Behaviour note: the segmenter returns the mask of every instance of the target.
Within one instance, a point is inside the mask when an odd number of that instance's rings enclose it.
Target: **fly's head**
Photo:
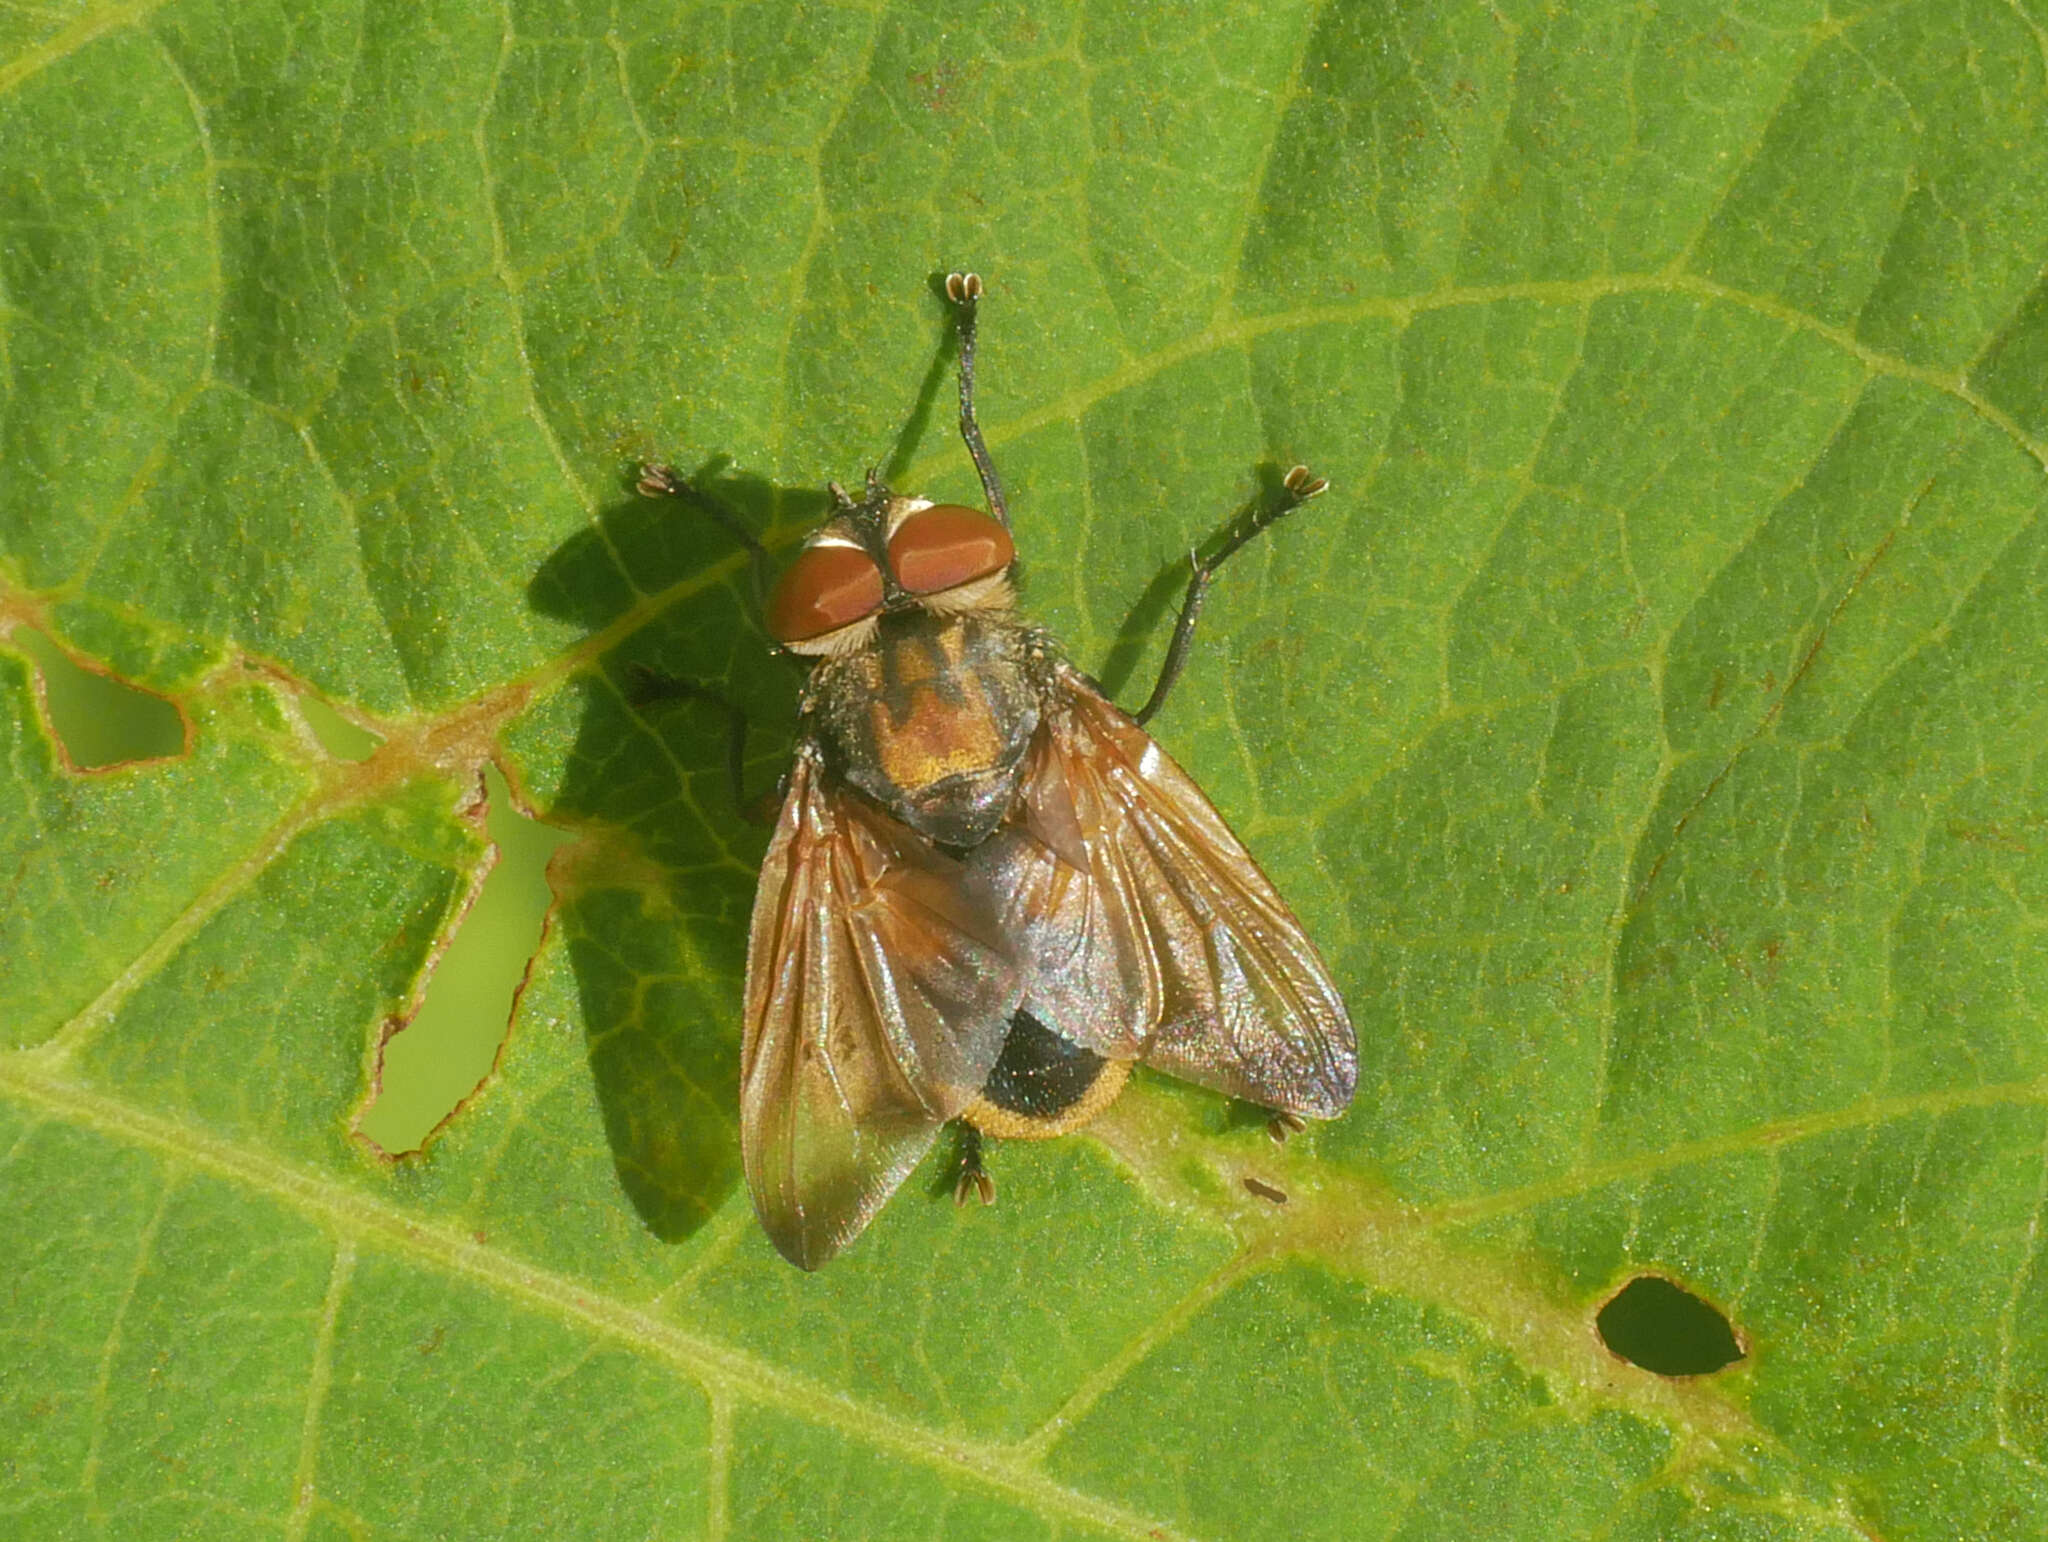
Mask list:
[[[771,637],[787,651],[811,658],[844,658],[875,644],[883,617],[916,611],[942,618],[978,613],[1006,613],[1015,605],[1011,573],[1016,554],[1008,529],[976,508],[896,495],[870,476],[865,497],[856,502],[834,483],[837,513],[810,535],[776,585],[768,605],[767,624]]]
[[[859,502],[833,487],[838,512],[810,536],[776,586],[768,606],[768,631],[783,648],[818,661],[809,696],[812,720],[833,771],[918,832],[941,844],[964,849],[984,839],[1011,809],[1019,766],[1038,720],[1037,694],[1023,663],[1024,631],[1014,622],[1013,543],[1004,524],[977,509],[894,494],[871,478]]]

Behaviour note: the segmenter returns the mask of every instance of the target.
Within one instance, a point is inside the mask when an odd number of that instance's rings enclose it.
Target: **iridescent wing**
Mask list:
[[[853,1240],[926,1151],[941,1125],[969,1105],[988,1077],[1021,994],[1020,973],[989,909],[968,891],[960,863],[851,793],[824,785],[813,755],[800,752],[761,873],[750,929],[741,1074],[742,1158],[759,1219],[784,1257],[814,1270]]]
[[[1356,1084],[1356,1038],[1341,996],[1302,927],[1199,788],[1130,717],[1104,698],[1071,666],[1062,665],[1027,766],[1019,811],[1007,826],[965,859],[1025,969],[1025,1009],[1067,1037],[1111,1058],[1137,1058],[1171,1074],[1274,1109],[1328,1119],[1347,1108]]]

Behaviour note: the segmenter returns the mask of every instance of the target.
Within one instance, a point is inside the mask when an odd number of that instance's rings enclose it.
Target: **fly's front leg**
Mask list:
[[[722,709],[728,720],[727,771],[733,803],[742,817],[756,823],[772,823],[765,798],[747,799],[744,783],[744,767],[748,722],[744,710],[718,691],[694,681],[659,673],[638,663],[630,669],[632,683],[627,699],[636,709],[679,701],[699,701]]]
[[[980,277],[973,273],[951,273],[945,281],[946,295],[956,310],[959,344],[960,433],[976,468],[988,500],[990,512],[1006,529],[1010,524],[1005,495],[978,426],[974,401],[974,370],[978,303],[984,289]]]
[[[1189,553],[1190,577],[1176,625],[1155,686],[1143,706],[1132,715],[1139,724],[1147,723],[1161,708],[1185,666],[1198,618],[1209,586],[1225,562],[1260,533],[1326,489],[1329,483],[1299,464],[1285,474],[1280,497],[1267,506],[1254,505],[1234,520],[1214,553],[1205,560],[1198,551]]]
[[[648,464],[641,467],[636,489],[646,497],[674,497],[705,514],[745,549],[750,559],[755,614],[757,625],[765,617],[772,569],[768,551],[739,517],[719,500],[704,492],[666,464]]]

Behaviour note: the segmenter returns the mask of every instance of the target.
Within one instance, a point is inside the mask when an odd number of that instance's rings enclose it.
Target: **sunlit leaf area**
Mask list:
[[[2048,13],[2037,0],[1377,0],[908,6],[59,0],[0,15],[0,1533],[20,1538],[1531,1539],[1896,1542],[2048,1535],[2048,522]],[[767,832],[734,809],[724,713],[703,701],[637,705],[641,668],[715,684],[749,719],[745,780],[765,793],[788,762],[803,670],[766,644],[745,552],[712,521],[634,490],[642,461],[671,461],[783,558],[828,509],[827,479],[979,501],[954,424],[950,269],[981,273],[980,412],[1010,494],[1028,608],[1120,702],[1142,702],[1168,646],[1189,550],[1301,462],[1331,486],[1224,570],[1157,735],[1228,817],[1328,959],[1359,1032],[1351,1110],[1276,1145],[1258,1111],[1148,1071],[1085,1132],[991,1146],[996,1204],[957,1206],[947,1136],[844,1257],[804,1274],[761,1235],[740,1169],[738,1076],[747,920]]]

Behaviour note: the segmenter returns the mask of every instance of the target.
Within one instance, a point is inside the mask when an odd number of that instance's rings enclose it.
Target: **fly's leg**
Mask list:
[[[1268,1110],[1269,1116],[1266,1128],[1268,1135],[1274,1143],[1284,1145],[1290,1134],[1299,1133],[1306,1128],[1306,1123],[1301,1116],[1284,1110]]]
[[[748,721],[743,709],[716,690],[687,679],[662,674],[637,663],[630,668],[631,684],[627,699],[636,709],[680,701],[698,701],[721,709],[728,719],[727,770],[732,798],[740,815],[754,823],[773,823],[765,798],[747,799],[744,784],[744,766]]]
[[[977,470],[993,516],[1006,528],[1011,524],[1002,487],[978,426],[974,402],[974,371],[978,302],[983,292],[982,280],[975,273],[950,273],[945,280],[946,296],[956,309],[959,347],[960,433]]]
[[[1233,521],[1215,552],[1205,560],[1198,551],[1189,552],[1190,577],[1176,625],[1155,686],[1143,706],[1132,715],[1139,724],[1146,723],[1159,711],[1186,664],[1195,628],[1209,586],[1222,565],[1261,532],[1324,491],[1329,483],[1299,464],[1285,474],[1280,497],[1267,506],[1253,506]]]
[[[738,813],[756,824],[773,822],[764,799],[748,799],[744,784],[744,762],[748,723],[744,710],[717,690],[684,678],[663,675],[643,665],[633,665],[628,700],[637,708],[678,701],[699,701],[719,708],[728,719],[727,769],[731,795]],[[765,616],[771,566],[767,549],[738,516],[723,503],[700,489],[666,464],[648,464],[642,466],[636,487],[644,496],[677,498],[707,516],[746,550],[750,564],[756,619]]]
[[[638,491],[647,497],[669,497],[679,499],[707,516],[745,549],[749,556],[757,620],[765,615],[771,575],[771,561],[768,551],[737,515],[718,500],[700,489],[666,464],[642,465],[637,484]]]
[[[964,1206],[970,1193],[976,1194],[984,1206],[992,1204],[995,1198],[995,1183],[983,1164],[984,1143],[982,1133],[974,1125],[963,1122],[961,1127],[959,1170],[955,1188],[956,1206]]]

